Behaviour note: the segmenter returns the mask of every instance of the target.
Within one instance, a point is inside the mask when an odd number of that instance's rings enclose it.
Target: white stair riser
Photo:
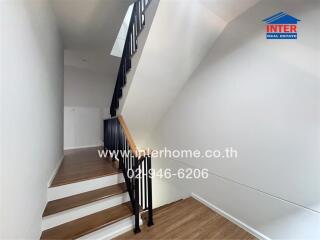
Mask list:
[[[47,216],[42,219],[42,231],[62,224],[82,217],[113,207],[126,202],[130,201],[130,200],[128,192],[127,192],[120,194],[87,204],[74,208],[70,209],[51,215]]]
[[[124,182],[124,178],[122,173],[117,174],[98,178],[79,182],[70,184],[62,185],[63,186],[53,187],[48,189],[48,196],[47,194],[48,201],[50,201],[78,194],[90,191],[109,186]]]
[[[120,235],[128,231],[133,231],[134,227],[134,216],[132,216],[117,222],[111,225],[83,236],[77,239],[82,240],[108,240]],[[142,226],[143,222],[140,214],[140,219],[139,224]]]

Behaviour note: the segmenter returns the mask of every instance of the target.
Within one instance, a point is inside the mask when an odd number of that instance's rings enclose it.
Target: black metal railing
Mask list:
[[[134,54],[137,50],[138,46],[138,42],[137,39],[145,24],[145,13],[146,9],[152,0],[137,0],[134,4],[130,21],[126,38],[119,68],[115,87],[110,108],[110,113],[112,117],[116,116],[117,109],[119,108],[119,100],[122,96],[122,89],[125,85],[127,80],[126,77],[127,73],[131,68],[131,59]]]
[[[121,125],[120,117],[118,118],[112,118],[104,121],[104,146],[105,150],[112,151],[114,160],[119,160],[119,168],[123,173],[126,185],[130,198],[132,209],[134,216],[134,232],[136,233],[140,232],[139,222],[140,218],[140,211],[147,211],[148,217],[148,226],[153,225],[152,198],[152,187],[151,164],[151,158],[150,154],[145,154],[140,157],[130,143],[130,140],[123,124]]]

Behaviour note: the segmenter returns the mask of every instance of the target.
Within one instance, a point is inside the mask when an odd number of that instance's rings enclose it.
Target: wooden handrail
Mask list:
[[[121,115],[117,117],[119,118],[118,119],[121,126],[127,139],[129,145],[131,150],[136,158],[137,156],[138,158],[138,153],[139,153],[137,148],[135,144],[132,136],[129,130],[129,129],[126,124],[122,115]]]
[[[135,144],[132,136],[127,125],[126,124],[124,119],[122,115],[121,115],[117,117],[120,124],[123,130],[129,145],[132,152],[133,152],[134,156],[141,159],[142,160],[144,156],[151,155],[152,151],[150,149],[146,150],[143,149],[139,150],[136,146],[136,144]]]

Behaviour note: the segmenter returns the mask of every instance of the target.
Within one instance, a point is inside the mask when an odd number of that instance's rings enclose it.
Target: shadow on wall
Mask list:
[[[53,64],[52,62],[56,59],[51,55],[53,50],[49,48],[47,42],[47,37],[53,30],[58,33],[59,33],[58,25],[54,24],[56,21],[52,10],[50,7],[50,2],[47,0],[40,1],[35,0],[31,1],[23,1],[24,7],[28,15],[28,20],[30,21],[30,25],[33,29],[33,33],[38,37],[33,39],[37,42],[33,45],[38,48],[38,52],[44,55],[43,59],[49,63],[45,65],[49,66],[51,64],[53,65],[58,64],[63,65],[63,54],[60,54],[63,50],[60,45],[56,45],[54,49],[61,48],[61,52],[57,53],[60,57],[59,61]],[[51,27],[44,27],[44,24],[38,19],[49,19],[46,21],[51,23]],[[57,42],[61,42],[61,36],[57,33]],[[38,34],[40,31],[44,33],[46,32],[49,34],[44,34],[40,35]],[[57,72],[49,69],[48,67],[47,71]],[[63,75],[61,77],[63,80]],[[43,9],[47,9],[44,11]],[[54,82],[51,84],[55,84]]]
[[[308,15],[309,12],[315,11],[319,8],[320,2],[316,0],[310,0],[306,2],[292,3],[287,0],[277,1],[278,6],[274,8],[275,4],[270,4],[271,1],[261,1],[253,7],[254,11],[250,11],[251,8],[246,11],[251,13],[249,14],[244,13],[229,23],[224,31],[224,39],[221,39],[222,35],[219,36],[213,46],[216,54],[209,59],[213,65],[245,46],[253,43],[257,39],[261,39],[260,43],[274,47],[274,41],[265,41],[265,25],[262,21],[263,19],[276,13],[282,10],[294,15],[302,20],[298,25],[299,39],[303,39],[303,46],[301,41],[279,41],[275,41],[282,47],[289,45],[301,45],[301,49],[307,49],[310,51],[315,51],[319,53],[320,45],[315,44],[314,35],[310,36],[305,29],[304,21],[308,21],[302,17]],[[221,46],[221,41],[223,41],[223,48],[215,48],[215,46]],[[225,35],[228,35],[228,41],[225,41]],[[278,53],[273,51],[268,54],[276,54]],[[285,57],[287,56],[279,55],[279,57]],[[237,25],[233,23],[237,21]],[[284,59],[288,61],[288,58]]]
[[[238,159],[234,161],[206,159],[181,159],[177,161],[162,159],[156,167],[170,168],[172,166],[208,168],[211,174],[209,181],[184,181],[176,182],[172,180],[157,186],[166,187],[170,184],[175,184],[176,195],[193,191],[215,205],[238,219],[271,238],[285,238],[318,239],[320,235],[320,212],[319,207],[320,199],[318,170],[319,166],[319,92],[320,88],[319,73],[319,40],[320,25],[314,25],[319,19],[320,1],[294,1],[282,0],[280,1],[262,1],[229,24],[217,40],[208,55],[193,74],[151,136],[148,142],[154,142],[152,149],[165,146],[175,149],[218,149],[227,145],[235,147],[239,153]],[[298,40],[266,40],[263,19],[280,11],[285,11],[301,20],[298,26],[299,35]],[[165,196],[156,196],[164,200]]]

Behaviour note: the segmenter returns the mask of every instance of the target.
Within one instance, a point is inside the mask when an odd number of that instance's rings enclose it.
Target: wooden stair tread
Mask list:
[[[114,175],[120,173],[118,166],[118,161],[112,161],[111,157],[104,158],[100,158],[98,151],[103,149],[103,147],[94,147],[92,148],[76,149],[70,150],[66,150],[65,153],[64,158],[50,186],[51,187],[55,187],[78,182],[100,178],[106,176]]]
[[[43,213],[43,217],[47,216],[63,211],[90,203],[96,201],[109,197],[123,193],[127,191],[125,183],[121,183],[119,184],[118,184],[102,188],[87,192],[59,199],[48,202],[45,209]]]
[[[132,210],[130,202],[126,202],[117,206],[95,213],[60,225],[46,230],[42,232],[41,239],[75,239],[92,232],[112,224],[128,217],[132,216]]]

